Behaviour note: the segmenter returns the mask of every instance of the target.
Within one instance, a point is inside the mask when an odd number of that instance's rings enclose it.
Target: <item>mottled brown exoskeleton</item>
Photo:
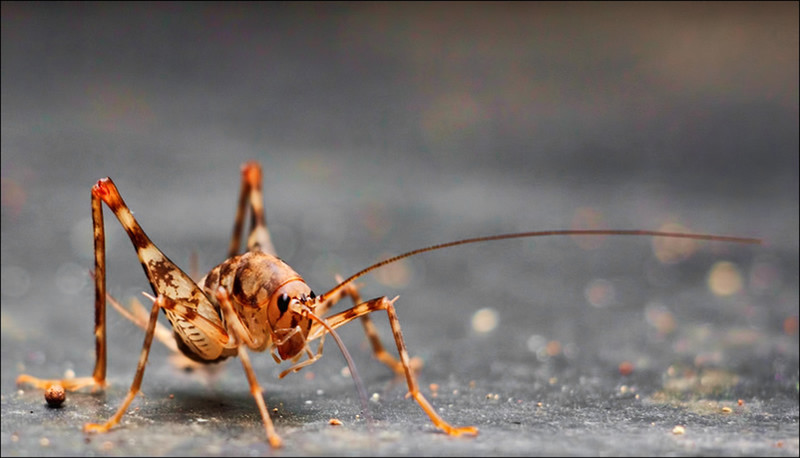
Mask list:
[[[102,202],[111,209],[131,239],[155,295],[149,318],[137,319],[128,314],[112,299],[112,305],[146,329],[144,342],[134,379],[127,395],[117,412],[104,424],[87,423],[83,429],[88,432],[105,432],[118,423],[140,388],[151,344],[157,328],[158,311],[163,310],[172,326],[173,347],[192,360],[202,363],[217,362],[236,355],[240,358],[263,421],[268,441],[274,447],[280,446],[281,440],[275,431],[246,349],[261,352],[269,349],[276,362],[291,361],[293,366],[281,373],[281,377],[315,362],[322,355],[322,340],[327,333],[336,340],[356,377],[350,358],[334,329],[360,317],[375,356],[397,373],[405,376],[409,392],[438,428],[450,435],[476,435],[476,427],[455,427],[442,419],[420,391],[415,376],[416,364],[409,358],[394,306],[395,298],[390,300],[385,297],[362,301],[354,280],[378,268],[417,254],[459,245],[506,239],[556,235],[631,235],[686,238],[741,243],[760,243],[757,239],[708,235],[636,230],[563,230],[505,234],[467,239],[421,248],[381,261],[349,277],[324,294],[316,296],[300,275],[276,255],[267,227],[263,206],[261,168],[256,162],[242,165],[242,183],[228,259],[217,266],[196,283],[153,244],[134,218],[110,178],[100,179],[91,189],[95,255],[95,315],[96,361],[92,376],[66,379],[41,379],[21,374],[16,382],[44,389],[56,383],[71,391],[83,388],[101,389],[106,386],[106,304],[105,247]],[[368,314],[382,310],[387,313],[398,353],[396,358],[385,350]],[[251,224],[246,253],[238,255],[245,216],[249,207]],[[343,297],[349,297],[355,306],[325,318],[326,313]],[[320,342],[315,353],[308,345],[318,338]],[[363,400],[363,387],[355,379]]]

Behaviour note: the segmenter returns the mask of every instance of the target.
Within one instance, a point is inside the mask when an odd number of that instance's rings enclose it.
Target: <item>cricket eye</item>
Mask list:
[[[314,290],[310,291],[310,297],[311,299],[315,299],[316,297],[315,293],[312,291]]]
[[[282,314],[286,312],[291,301],[291,299],[288,294],[283,293],[279,298],[278,297],[277,303],[280,313]]]

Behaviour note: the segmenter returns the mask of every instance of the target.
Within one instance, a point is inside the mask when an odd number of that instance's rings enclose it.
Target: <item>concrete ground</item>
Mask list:
[[[56,5],[4,3],[2,9],[2,456],[130,455],[798,455],[798,4],[595,5],[577,4],[414,6],[367,5]],[[300,372],[278,380],[281,370],[267,354],[250,353],[283,449],[271,450],[239,360],[190,373],[174,365],[165,346],[154,343],[141,391],[119,426],[102,435],[84,435],[81,425],[110,418],[125,397],[141,348],[143,332],[109,309],[109,387],[105,393],[69,393],[62,408],[48,408],[40,391],[15,385],[20,372],[43,377],[90,374],[94,361],[90,185],[110,175],[147,233],[172,260],[188,269],[194,255],[203,273],[224,259],[234,217],[240,164],[252,158],[263,164],[266,213],[278,253],[320,294],[335,285],[334,274],[347,275],[388,256],[435,243],[495,233],[588,227],[686,230],[763,238],[763,245],[658,243],[643,237],[570,238],[560,237],[494,242],[424,254],[362,278],[364,298],[400,295],[396,305],[409,353],[425,361],[418,379],[423,392],[447,422],[479,428],[478,437],[450,437],[438,431],[407,393],[405,383],[372,358],[359,324],[339,328],[367,391],[366,413],[336,345],[328,338],[323,359]],[[127,304],[149,288],[126,234],[106,210],[109,292]],[[375,318],[387,347],[393,346],[387,318]]]

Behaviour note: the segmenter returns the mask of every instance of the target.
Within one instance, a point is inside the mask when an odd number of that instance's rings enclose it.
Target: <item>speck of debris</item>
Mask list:
[[[343,424],[340,419],[335,418],[331,418],[329,421],[329,424],[335,426],[339,426]]]
[[[672,433],[675,435],[681,435],[685,434],[686,431],[684,427],[680,425],[677,425],[673,428]]]
[[[40,446],[44,447],[48,447],[50,444],[50,440],[46,437],[42,437],[39,442]]]
[[[724,407],[721,409],[723,413],[731,413],[732,411],[733,410],[729,407]]]
[[[45,399],[50,407],[59,407],[63,404],[66,399],[66,392],[64,388],[59,384],[54,384],[45,389]]]

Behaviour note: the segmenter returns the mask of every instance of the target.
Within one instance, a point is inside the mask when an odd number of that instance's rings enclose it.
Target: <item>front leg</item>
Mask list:
[[[387,312],[400,358],[399,363],[405,375],[409,390],[409,395],[413,397],[430,418],[434,425],[441,429],[449,435],[458,436],[465,434],[470,435],[477,435],[478,429],[474,427],[455,427],[446,422],[436,411],[420,391],[415,376],[402,334],[399,321],[393,303],[398,299],[388,300],[385,296],[358,304],[354,307],[327,318],[326,322],[333,330],[359,317],[363,317],[375,311],[383,310]],[[314,324],[309,332],[308,341],[322,337],[327,331],[321,324]]]
[[[405,370],[401,362],[386,350],[382,343],[376,327],[368,314],[363,314],[360,319],[365,333],[369,341],[375,358],[382,362],[398,375],[403,375]],[[337,302],[347,295],[352,301],[354,306],[361,304],[362,300],[357,285],[351,282],[344,286],[337,295],[326,301],[319,307],[317,312],[322,316]],[[412,372],[417,373],[420,371],[424,364],[423,360],[418,357],[412,357],[409,363]],[[342,277],[338,275],[335,278],[338,284],[342,282]]]
[[[265,428],[265,432],[270,445],[274,448],[278,448],[282,446],[282,441],[276,432],[263,397],[263,390],[259,384],[251,364],[246,347],[249,345],[254,347],[254,343],[246,328],[239,318],[234,310],[228,292],[221,285],[216,292],[216,296],[226,321],[229,332],[240,358],[250,386],[251,395],[253,396],[259,410]]]

